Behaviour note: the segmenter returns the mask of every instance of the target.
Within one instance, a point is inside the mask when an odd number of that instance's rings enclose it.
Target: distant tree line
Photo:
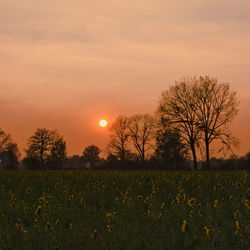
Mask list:
[[[10,135],[0,129],[0,168],[5,169],[72,169],[167,169],[171,170],[178,169],[204,169],[208,170],[217,169],[250,169],[250,152],[245,156],[238,158],[234,152],[234,148],[238,145],[237,139],[233,137],[229,129],[229,125],[238,113],[239,102],[236,92],[232,91],[228,83],[218,83],[217,79],[206,76],[182,78],[166,90],[162,92],[157,109],[154,115],[146,114],[138,114],[130,116],[119,115],[110,127],[109,134],[109,141],[104,151],[106,157],[101,157],[101,150],[96,145],[90,145],[84,149],[82,155],[67,156],[66,143],[62,135],[56,130],[49,130],[45,128],[39,128],[27,141],[27,147],[24,158],[20,160],[20,153],[16,144],[12,140]],[[231,152],[231,157],[227,159],[217,159],[211,156],[211,144],[217,140],[221,146],[218,151]],[[204,159],[199,158],[204,155]]]
[[[0,167],[3,169],[18,169],[18,164],[19,166],[18,159],[20,157],[20,153],[18,149],[17,144],[12,141],[11,135],[5,132],[0,128]]]

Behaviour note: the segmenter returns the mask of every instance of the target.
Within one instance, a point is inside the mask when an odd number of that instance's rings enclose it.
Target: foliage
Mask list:
[[[7,133],[0,128],[0,152],[11,152],[18,158],[20,157],[20,153],[18,149],[17,144],[12,141],[11,135]]]
[[[157,125],[156,138],[156,146],[154,158],[161,161],[165,168],[170,169],[177,169],[182,167],[183,163],[187,160],[188,156],[187,148],[183,142],[182,141],[179,130],[174,127],[167,121],[166,121],[162,116]]]
[[[68,157],[68,158],[65,164],[64,165],[65,168],[70,169],[80,169],[84,168],[85,165],[82,159],[79,155],[75,155]]]
[[[50,130],[43,128],[38,128],[35,132],[35,134],[28,139],[28,148],[26,152],[27,153],[27,157],[37,159],[41,165],[43,165],[49,157],[51,149],[52,141],[52,135]]]
[[[208,249],[248,249],[250,240],[250,191],[249,193],[250,172],[218,172],[211,175],[207,172],[188,172],[106,171],[60,171],[55,172],[39,171],[20,171],[18,172],[0,172],[0,198],[1,202],[0,211],[0,243],[2,249],[32,249],[174,249]]]
[[[100,160],[100,154],[101,152],[100,148],[94,145],[91,145],[86,147],[83,153],[82,158],[84,161],[92,163],[96,162]]]
[[[66,143],[63,138],[64,137],[60,136],[57,130],[49,130],[45,128],[39,128],[35,131],[34,135],[29,138],[28,139],[27,146],[28,144],[28,149],[26,150],[27,158],[34,159],[37,161],[42,168],[46,167],[51,168],[51,167],[55,168],[59,167],[65,162],[67,158],[66,153]],[[33,161],[31,160],[28,162],[30,163]]]
[[[37,170],[42,168],[44,166],[41,166],[41,164],[38,159],[34,158],[26,157],[22,159],[21,164],[23,167],[24,168],[27,170]]]
[[[140,163],[138,155],[130,150],[125,150],[124,154],[125,156],[125,160],[121,165],[121,162],[119,158],[118,158],[116,154],[110,153],[107,156],[106,160],[106,164],[108,169],[136,169],[142,164],[138,164]],[[145,166],[147,162],[143,162],[145,163],[143,165]]]
[[[12,140],[10,134],[5,133],[1,128],[0,130],[0,152],[7,151],[8,151],[9,147],[12,143]]]
[[[18,169],[19,162],[18,161],[19,156],[20,158],[20,153],[18,149],[17,144],[13,142],[10,134],[8,134],[5,132],[0,128],[0,169]]]
[[[0,165],[1,169],[5,170],[8,169],[18,169],[18,165],[19,165],[18,159],[15,154],[11,151],[2,151],[4,152],[0,152]]]
[[[57,131],[53,131],[52,134],[52,143],[51,148],[50,155],[48,159],[49,164],[49,168],[60,168],[62,164],[66,162],[67,161],[66,144],[66,143],[62,136],[59,135]]]
[[[185,80],[178,82],[173,86],[166,90],[162,92],[162,94],[159,105],[158,112],[161,118],[168,120],[172,124],[182,137],[183,141],[190,150],[192,154],[193,160],[194,169],[198,169],[197,162],[197,148],[199,144],[199,131],[196,126],[196,118],[194,110],[193,112],[192,94],[193,96],[192,86]]]

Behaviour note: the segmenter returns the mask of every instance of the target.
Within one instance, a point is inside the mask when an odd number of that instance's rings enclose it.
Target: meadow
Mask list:
[[[209,172],[139,171],[0,171],[0,249],[7,249],[166,249],[249,249],[250,243],[250,172]]]

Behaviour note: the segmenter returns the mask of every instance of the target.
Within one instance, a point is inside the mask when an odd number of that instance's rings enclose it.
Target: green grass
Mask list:
[[[205,172],[117,171],[18,171],[1,171],[0,176],[0,249],[7,249],[166,249],[249,249],[250,243],[250,172],[215,172],[212,176]]]

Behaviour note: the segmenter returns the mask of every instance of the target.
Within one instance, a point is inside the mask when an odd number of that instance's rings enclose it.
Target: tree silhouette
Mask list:
[[[15,154],[11,151],[4,151],[0,153],[0,165],[2,169],[18,169],[18,159]]]
[[[152,141],[154,136],[155,122],[154,117],[148,114],[144,114],[146,115],[135,115],[129,118],[129,135],[137,152],[142,163],[144,163],[146,155],[145,155],[148,150],[152,149]]]
[[[93,163],[99,161],[100,159],[100,155],[101,151],[98,146],[93,145],[89,145],[91,146],[87,146],[83,152],[82,159],[83,160],[87,162]]]
[[[107,151],[111,154],[116,155],[121,164],[125,163],[126,157],[126,153],[128,149],[128,145],[130,141],[129,120],[130,119],[125,116],[118,116],[114,123],[111,125],[110,132],[110,138]]]
[[[219,139],[225,145],[230,148],[231,144],[237,141],[232,136],[228,129],[228,126],[238,113],[239,102],[237,97],[236,92],[230,90],[230,85],[227,83],[218,83],[217,79],[206,76],[205,77],[193,78],[188,79],[193,86],[193,97],[192,95],[193,110],[196,116],[197,121],[196,123],[198,128],[202,133],[202,137],[205,145],[206,159],[206,165],[209,170],[210,168],[210,145],[214,140]]]
[[[50,154],[48,158],[48,160],[50,168],[60,168],[64,162],[65,163],[67,161],[66,144],[66,143],[62,136],[60,136],[56,130],[52,131],[51,130],[52,142],[50,152]]]
[[[7,151],[8,151],[9,147],[12,143],[12,140],[10,134],[5,133],[0,127],[0,152]]]
[[[206,160],[206,165],[209,170],[210,168],[210,145],[214,140],[218,139],[229,148],[236,140],[231,135],[227,128],[230,123],[237,114],[239,102],[235,92],[231,91],[228,83],[219,84],[216,79],[207,76],[203,77],[202,76],[198,78],[194,77],[182,79],[169,89],[163,92],[161,97],[159,110],[160,114],[177,126],[176,127],[180,132],[187,145],[188,145],[192,152],[194,164],[194,168],[197,169],[197,164],[196,149],[199,144],[201,138],[205,144]]]
[[[43,166],[44,166],[45,162],[48,160],[52,144],[52,136],[51,131],[45,128],[38,128],[35,132],[35,134],[28,139],[28,148],[26,152],[27,153],[27,157],[37,159],[39,163]]]
[[[155,157],[164,163],[165,167],[172,169],[177,169],[181,167],[185,162],[187,158],[187,147],[182,142],[181,137],[178,130],[176,128],[172,127],[170,123],[163,118],[161,117],[159,120],[156,133],[156,142]]]
[[[20,153],[18,149],[17,144],[12,141],[11,135],[5,132],[0,128],[0,153],[3,152],[7,151],[8,152],[12,152],[17,158],[20,157]]]
[[[35,131],[34,135],[29,138],[28,139],[28,148],[26,152],[28,158],[34,159],[38,162],[40,166],[44,168],[47,163],[51,169],[52,167],[53,163],[55,168],[61,165],[66,159],[66,144],[63,138],[59,134],[57,130],[49,130],[45,128],[39,128]]]
[[[196,125],[196,117],[195,113],[193,109],[193,105],[194,105],[192,101],[193,91],[192,87],[186,79],[183,79],[178,82],[176,81],[175,85],[171,87],[167,90],[163,91],[161,96],[160,103],[158,110],[160,116],[169,121],[171,124],[178,132],[181,136],[186,146],[192,151],[193,164],[195,170],[199,169],[198,168],[197,161],[197,155],[196,151],[199,141],[199,131]]]
[[[0,167],[3,169],[17,169],[18,167],[18,158],[20,157],[20,153],[18,149],[17,144],[12,141],[10,133],[9,135],[0,128]]]

